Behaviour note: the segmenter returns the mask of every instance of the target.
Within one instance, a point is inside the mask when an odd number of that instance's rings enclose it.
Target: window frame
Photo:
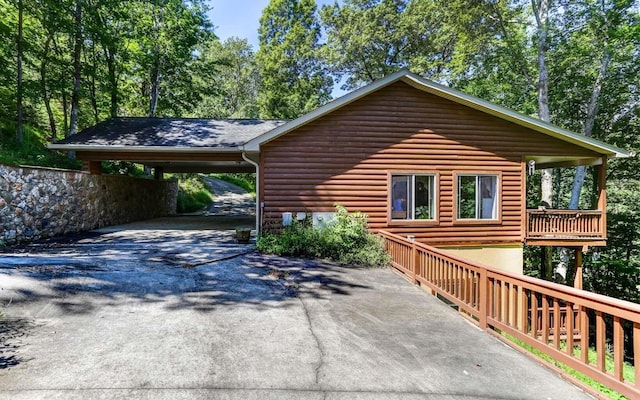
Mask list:
[[[440,180],[439,173],[435,171],[406,171],[389,171],[387,179],[387,202],[386,206],[387,212],[387,224],[391,226],[400,226],[413,225],[422,226],[439,225],[439,199],[440,195],[439,184]],[[432,200],[433,212],[433,219],[394,219],[392,214],[393,188],[393,177],[397,176],[409,176],[412,180],[412,188],[411,188],[413,199],[415,199],[415,177],[424,176],[433,177],[433,196]],[[415,218],[415,205],[413,205],[413,215]]]
[[[454,171],[453,176],[453,220],[455,224],[475,224],[496,225],[502,223],[502,173],[499,171]],[[493,219],[471,218],[459,218],[459,178],[463,176],[471,176],[476,177],[476,182],[479,177],[486,176],[496,177],[495,215]]]

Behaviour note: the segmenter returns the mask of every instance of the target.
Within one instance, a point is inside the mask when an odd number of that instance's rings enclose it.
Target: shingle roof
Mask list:
[[[113,118],[86,129],[73,136],[58,142],[54,145],[76,146],[115,147],[151,147],[232,149],[241,147],[245,143],[285,123],[287,121],[275,120],[241,119],[199,119],[177,118],[148,118],[121,117]]]

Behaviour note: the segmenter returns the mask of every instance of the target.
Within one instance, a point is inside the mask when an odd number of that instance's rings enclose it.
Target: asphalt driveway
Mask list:
[[[473,326],[449,307],[387,269],[343,268],[332,264],[258,255],[251,245],[236,245],[228,228],[238,221],[218,219],[217,229],[194,217],[183,219],[180,230],[174,223],[180,219],[160,220],[4,250],[0,256],[0,399],[111,399],[115,398],[172,399],[214,398],[235,399],[580,399],[591,398],[544,368]]]

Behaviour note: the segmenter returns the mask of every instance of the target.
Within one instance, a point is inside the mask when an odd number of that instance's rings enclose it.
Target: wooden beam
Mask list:
[[[601,225],[600,231],[603,232],[603,236],[607,237],[606,233],[606,229],[607,225],[606,220],[607,198],[606,191],[606,177],[607,157],[603,155],[602,159],[602,163],[596,167],[598,172],[598,210],[602,212]]]
[[[76,155],[78,159],[87,160],[110,160],[131,161],[140,163],[156,161],[166,162],[175,161],[237,161],[244,162],[240,152],[227,152],[223,153],[219,152],[151,152],[121,151],[117,152],[103,151],[77,151]]]
[[[89,173],[92,175],[102,175],[102,168],[101,161],[89,161],[83,160],[82,162],[82,166],[81,170]]]
[[[163,180],[164,176],[164,168],[160,167],[155,167],[154,170],[154,179],[157,180]]]
[[[574,288],[582,290],[583,286],[583,255],[582,248],[577,248],[573,251],[575,252],[574,263]]]

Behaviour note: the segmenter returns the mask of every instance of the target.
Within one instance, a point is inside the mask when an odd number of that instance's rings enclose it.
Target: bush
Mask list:
[[[183,175],[178,177],[179,179],[179,188],[177,200],[177,213],[186,213],[199,211],[203,209],[213,202],[213,198],[206,184],[199,175]]]
[[[290,256],[297,256],[317,258],[326,258],[337,261],[343,264],[350,264],[372,266],[384,266],[389,264],[390,258],[384,249],[382,239],[368,231],[366,222],[367,216],[361,212],[349,213],[344,207],[337,205],[335,218],[330,225],[320,228],[293,221],[292,225],[284,228],[278,233],[267,233],[260,236],[257,242],[257,249],[265,253]]]

